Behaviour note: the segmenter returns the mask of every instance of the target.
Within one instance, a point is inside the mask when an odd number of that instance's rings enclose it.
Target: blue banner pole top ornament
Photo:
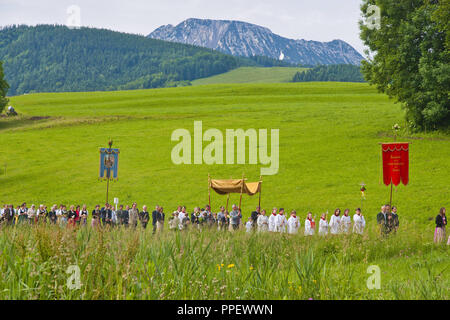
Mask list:
[[[100,159],[99,180],[118,180],[118,159],[120,151],[119,149],[113,149],[112,146],[113,143],[111,139],[109,142],[109,148],[100,148]]]

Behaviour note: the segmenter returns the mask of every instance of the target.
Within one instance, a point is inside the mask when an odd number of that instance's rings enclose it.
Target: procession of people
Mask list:
[[[199,229],[206,227],[232,231],[244,229],[248,232],[269,232],[295,234],[302,233],[306,236],[312,236],[316,233],[321,236],[353,233],[363,235],[366,225],[366,221],[360,208],[355,209],[353,216],[350,216],[350,209],[345,209],[342,215],[338,207],[328,220],[328,212],[321,214],[317,225],[312,212],[308,212],[303,223],[303,230],[301,219],[293,209],[288,214],[284,208],[273,208],[268,216],[265,210],[257,206],[245,223],[240,209],[235,203],[230,213],[222,205],[217,213],[213,213],[209,205],[204,208],[196,207],[190,215],[187,211],[186,206],[180,206],[173,212],[168,220],[168,229],[180,231],[195,228]],[[80,206],[71,205],[68,210],[65,205],[54,205],[49,209],[42,204],[37,207],[33,204],[28,208],[26,202],[16,208],[12,205],[4,205],[0,212],[0,220],[2,224],[11,225],[47,223],[70,227],[87,226],[89,213],[86,205]],[[162,206],[157,205],[154,211],[150,214],[145,204],[140,211],[136,204],[115,207],[107,203],[102,208],[97,204],[90,214],[91,220],[90,227],[117,227],[121,226],[135,228],[139,226],[145,230],[150,221],[153,233],[160,232],[164,229],[166,217]],[[397,232],[399,225],[399,218],[396,207],[387,204],[382,206],[376,218],[382,236]],[[447,223],[445,208],[441,208],[437,217],[434,241],[441,242],[446,238],[445,230]]]

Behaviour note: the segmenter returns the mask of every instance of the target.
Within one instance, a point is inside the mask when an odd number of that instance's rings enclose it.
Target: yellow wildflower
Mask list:
[[[228,267],[228,269],[234,268],[236,266],[233,264],[229,264]]]

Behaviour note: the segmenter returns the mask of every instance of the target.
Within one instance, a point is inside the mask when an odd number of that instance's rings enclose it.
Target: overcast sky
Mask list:
[[[77,5],[81,10],[80,14],[82,26],[99,27],[130,33],[146,35],[161,25],[170,24],[175,25],[188,18],[201,18],[235,20],[239,20],[256,24],[269,28],[272,32],[291,39],[301,39],[323,41],[330,41],[334,39],[340,39],[349,43],[362,54],[364,48],[359,36],[358,20],[360,19],[360,0],[181,0],[0,0],[0,25],[23,24],[33,25],[38,24],[66,24],[69,16],[67,12],[68,6]]]

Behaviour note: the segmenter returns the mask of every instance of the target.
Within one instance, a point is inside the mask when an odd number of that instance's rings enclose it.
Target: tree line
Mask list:
[[[341,64],[339,65],[320,65],[308,70],[296,73],[293,78],[291,82],[300,82],[323,81],[330,81],[353,82],[365,82],[359,66],[351,65]]]
[[[130,89],[142,89],[185,85],[189,85],[191,80],[223,73],[242,66],[286,66],[290,64],[263,57],[239,58],[205,48],[153,39],[142,36],[123,33],[102,29],[86,28],[72,29],[65,26],[51,25],[39,25],[35,27],[17,25],[0,28],[0,61],[4,62],[5,77],[10,86],[8,95],[17,95],[25,93],[46,92],[95,91]]]

